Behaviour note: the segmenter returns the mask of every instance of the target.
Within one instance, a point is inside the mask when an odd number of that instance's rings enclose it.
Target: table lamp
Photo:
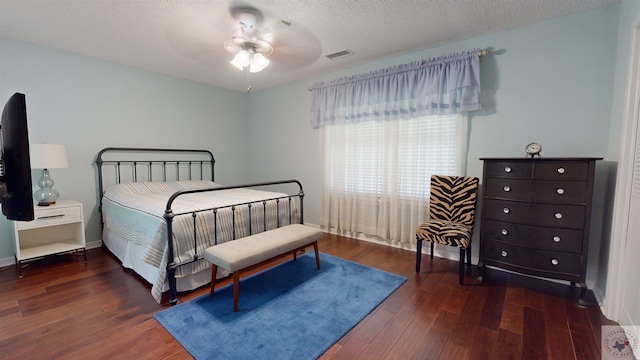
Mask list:
[[[31,168],[36,169],[43,169],[43,174],[36,184],[41,188],[34,193],[34,199],[39,206],[48,206],[54,204],[59,197],[59,193],[53,187],[54,183],[53,179],[49,176],[49,169],[58,168],[68,168],[68,163],[65,148],[63,144],[32,144],[30,147],[30,158]]]

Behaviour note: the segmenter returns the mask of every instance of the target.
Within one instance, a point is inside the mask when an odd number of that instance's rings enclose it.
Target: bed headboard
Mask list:
[[[98,154],[95,161],[98,169],[98,185],[99,189],[98,196],[102,197],[104,191],[105,181],[109,184],[117,184],[125,182],[162,181],[161,182],[187,180],[209,180],[214,181],[214,168],[215,160],[212,153],[207,150],[144,148],[112,147],[103,148]]]

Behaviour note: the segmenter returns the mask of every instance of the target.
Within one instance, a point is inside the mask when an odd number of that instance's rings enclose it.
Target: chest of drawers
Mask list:
[[[480,258],[478,266],[482,274],[486,265],[530,275],[568,281],[573,285],[577,283],[581,288],[579,301],[583,302],[586,286],[585,282],[595,166],[596,158],[480,158],[484,161],[483,180],[484,190],[480,231]]]

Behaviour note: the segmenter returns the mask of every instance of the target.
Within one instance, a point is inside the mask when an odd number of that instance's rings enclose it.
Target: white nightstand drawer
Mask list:
[[[49,226],[74,222],[81,221],[82,217],[81,211],[81,207],[79,206],[62,207],[58,207],[43,209],[36,209],[35,214],[35,220],[28,222],[18,222],[17,225],[18,230]]]

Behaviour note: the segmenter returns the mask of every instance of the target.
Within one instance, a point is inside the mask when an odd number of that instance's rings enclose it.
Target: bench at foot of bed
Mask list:
[[[293,224],[209,247],[205,251],[204,258],[212,263],[212,277],[210,293],[213,297],[217,270],[219,266],[233,273],[234,313],[238,310],[239,275],[241,270],[266,262],[278,256],[288,253],[293,253],[295,259],[297,251],[313,245],[315,253],[317,269],[320,269],[320,264],[317,241],[323,238],[323,231],[311,226],[300,224]]]

